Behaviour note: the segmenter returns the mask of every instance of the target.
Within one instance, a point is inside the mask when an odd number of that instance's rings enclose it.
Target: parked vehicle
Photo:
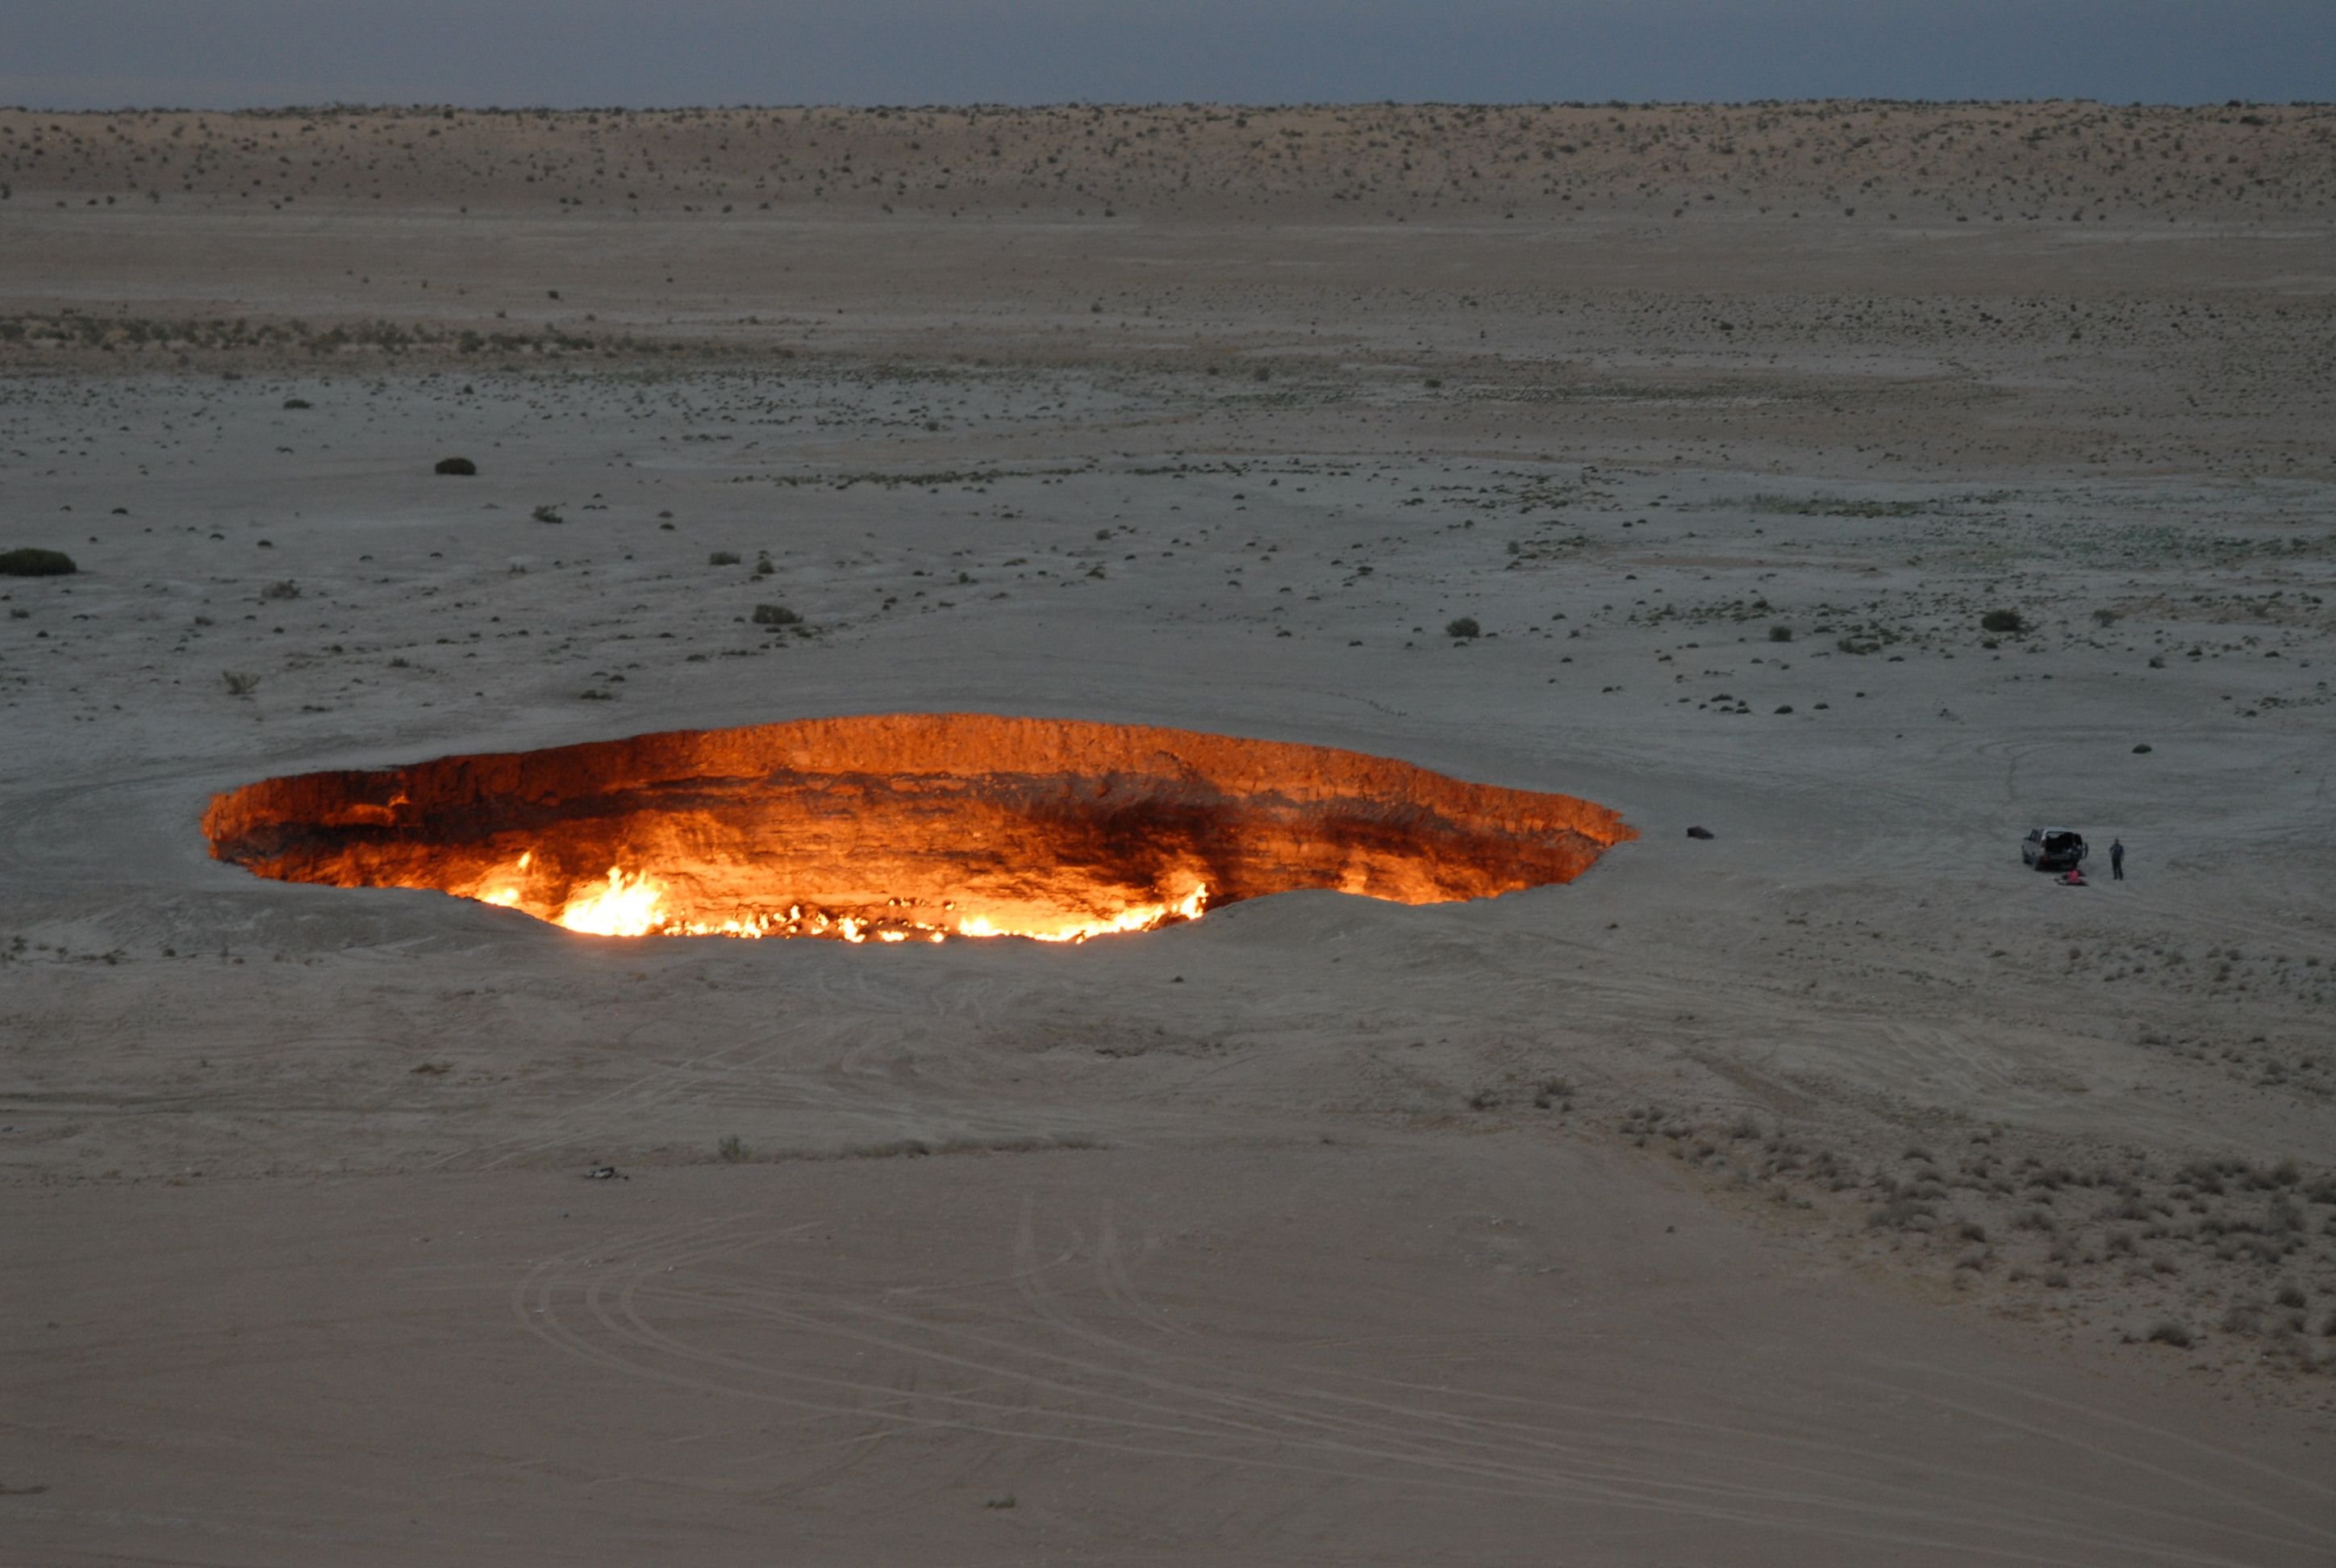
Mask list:
[[[2083,835],[2072,830],[2054,827],[2038,827],[2030,830],[2021,843],[2020,853],[2024,864],[2040,871],[2061,872],[2080,865],[2089,853]]]

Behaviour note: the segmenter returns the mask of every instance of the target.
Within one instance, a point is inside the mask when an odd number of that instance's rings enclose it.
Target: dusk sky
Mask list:
[[[2336,98],[2336,0],[0,0],[0,102],[58,108],[426,102],[508,106],[1105,102],[1717,100],[1853,96],[1944,99],[2068,97],[2172,102]]]

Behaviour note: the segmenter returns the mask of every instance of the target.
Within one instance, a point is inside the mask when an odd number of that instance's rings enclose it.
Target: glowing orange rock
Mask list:
[[[501,905],[582,931],[609,935],[816,936],[859,941],[1009,934],[1067,941],[1196,918],[1203,909],[1299,888],[1329,889],[1412,904],[1479,898],[1572,879],[1633,832],[1602,805],[1569,796],[1474,784],[1356,752],[1159,728],[974,715],[893,715],[659,734],[530,752],[454,756],[393,770],[318,773],[263,781],[214,798],[202,822],[215,856],[277,880],[339,885],[426,888]]]

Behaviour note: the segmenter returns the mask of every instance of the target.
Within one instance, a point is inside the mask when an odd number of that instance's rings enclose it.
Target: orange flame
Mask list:
[[[686,919],[667,910],[668,885],[656,875],[611,866],[605,879],[571,896],[550,920],[569,930],[601,936],[718,936],[747,939],[803,936],[835,937],[851,943],[900,943],[917,938],[939,944],[951,935],[978,939],[1018,937],[1040,941],[1082,943],[1093,937],[1147,931],[1168,924],[1199,920],[1206,908],[1209,889],[1202,882],[1180,898],[1134,906],[1109,918],[1068,921],[1041,928],[1003,924],[986,915],[952,913],[946,924],[902,917],[893,920],[871,920],[792,906],[782,915],[769,911],[716,920]],[[505,885],[469,895],[501,907],[519,907],[524,896],[521,888]],[[532,862],[531,851],[516,863],[522,874]]]
[[[621,868],[611,866],[602,891],[569,901],[557,918],[557,922],[569,930],[590,934],[632,937],[650,934],[668,924],[663,911],[664,888],[658,881],[645,874],[628,878]]]

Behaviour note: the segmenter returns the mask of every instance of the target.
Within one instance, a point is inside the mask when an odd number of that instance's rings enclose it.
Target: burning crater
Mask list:
[[[712,731],[680,731],[530,752],[453,756],[399,769],[316,773],[258,782],[213,799],[202,823],[215,856],[277,881],[429,889],[515,909],[577,931],[608,935],[713,935],[900,941],[1006,935],[1069,942],[1198,918],[1205,909],[1294,889],[1329,889],[1405,903],[1462,901],[1572,880],[1633,832],[1605,807],[1573,797],[1475,784],[1354,752],[1159,728],[971,715],[856,716]]]

